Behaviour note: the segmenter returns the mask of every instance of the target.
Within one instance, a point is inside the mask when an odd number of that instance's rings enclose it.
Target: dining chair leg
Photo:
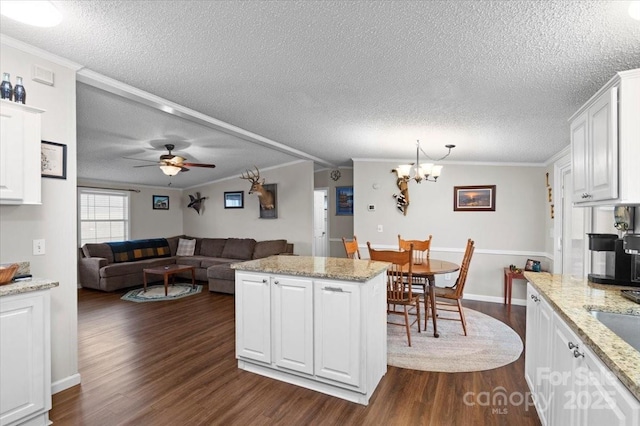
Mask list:
[[[411,341],[410,332],[409,319],[407,307],[405,304],[404,309],[405,324],[406,328],[408,341],[408,346],[411,347]]]
[[[427,294],[426,292],[424,296],[425,316],[424,330],[426,333],[428,321],[429,317],[430,299],[428,292]]]
[[[459,312],[461,320],[464,333],[465,336],[467,336],[466,321],[464,314],[463,308],[461,302],[459,298],[457,301],[457,303]]]
[[[416,324],[417,322],[418,333],[422,332],[421,331],[420,326],[421,328],[420,321],[420,305],[419,300],[417,300],[416,307],[417,319]]]

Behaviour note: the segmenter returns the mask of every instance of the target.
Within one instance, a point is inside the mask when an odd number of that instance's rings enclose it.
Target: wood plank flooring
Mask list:
[[[123,292],[107,293],[85,289],[79,289],[78,327],[79,331],[79,364],[82,384],[53,395],[53,408],[49,415],[55,425],[272,425],[515,425],[522,426],[540,424],[530,399],[524,377],[524,354],[512,364],[491,371],[468,373],[432,373],[389,367],[367,407],[239,370],[235,356],[234,296],[207,292],[206,287],[203,293],[174,301],[162,302],[136,303],[119,300]],[[501,304],[466,301],[465,306],[492,316],[510,325],[524,340],[525,324],[525,307],[513,306],[510,312]],[[485,404],[467,405],[464,401],[465,392],[474,392],[477,397],[483,391],[489,400],[500,386],[517,403],[504,406]],[[482,398],[472,397],[466,400],[482,402]],[[519,396],[525,396],[525,402],[519,403]]]

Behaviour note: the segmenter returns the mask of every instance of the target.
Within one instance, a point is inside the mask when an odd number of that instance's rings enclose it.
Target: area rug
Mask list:
[[[175,300],[195,294],[200,293],[202,289],[202,285],[197,285],[193,289],[191,284],[177,284],[173,285],[169,285],[167,297],[165,294],[164,285],[160,285],[148,286],[146,292],[144,292],[143,288],[132,290],[123,295],[120,299],[135,302],[145,302],[158,301]]]
[[[433,322],[429,320],[427,331],[418,332],[415,323],[411,329],[412,348],[408,346],[405,327],[387,325],[388,365],[408,369],[438,372],[465,372],[491,370],[506,365],[518,359],[523,349],[523,344],[517,333],[503,322],[476,311],[465,308],[468,335],[464,336],[461,323],[457,321],[441,320],[441,316],[458,315],[457,312],[453,313],[440,311],[437,323],[440,338],[433,337]],[[391,321],[397,322],[398,316],[392,316]],[[421,326],[425,324],[423,317]]]

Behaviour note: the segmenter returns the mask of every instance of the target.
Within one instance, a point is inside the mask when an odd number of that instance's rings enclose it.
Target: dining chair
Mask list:
[[[446,311],[458,312],[465,336],[467,336],[466,320],[464,315],[464,311],[461,302],[471,259],[474,251],[474,240],[468,239],[458,278],[453,286],[449,287],[427,287],[427,293],[432,290],[435,292],[436,304],[436,308]],[[430,299],[425,293],[425,299],[427,306],[425,320],[425,328],[429,315]],[[438,319],[451,320],[459,320],[456,318],[451,318],[438,316]]]
[[[376,250],[372,249],[369,242],[366,243],[369,251],[369,256],[371,260],[392,263],[387,272],[387,313],[393,315],[400,315],[404,317],[404,324],[388,321],[388,324],[394,325],[405,326],[407,334],[408,346],[411,346],[411,338],[410,327],[417,322],[418,332],[420,332],[420,306],[419,295],[412,293],[412,270],[413,262],[411,251],[402,252],[398,251]],[[413,322],[409,323],[409,312],[412,307],[415,307],[416,318]],[[401,306],[403,310],[396,310],[397,306]]]
[[[361,257],[356,236],[354,235],[352,241],[347,241],[343,236],[342,239],[347,257],[347,258],[354,259],[361,259]]]
[[[431,234],[427,240],[408,240],[402,239],[401,235],[398,235],[398,243],[400,251],[411,251],[413,256],[413,264],[418,265],[423,263],[429,259],[432,236]],[[428,277],[413,277],[413,285],[417,285],[421,287],[426,296],[426,288],[428,285]],[[409,249],[411,245],[413,245],[413,250]]]

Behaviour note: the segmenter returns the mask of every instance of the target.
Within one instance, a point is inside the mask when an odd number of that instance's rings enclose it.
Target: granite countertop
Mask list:
[[[589,310],[640,315],[640,305],[620,295],[620,289],[632,289],[632,287],[624,287],[595,284],[582,279],[577,280],[563,275],[552,275],[548,273],[541,273],[525,272],[525,277],[540,293],[583,341],[612,371],[625,386],[640,400],[640,352],[628,344],[590,314]]]
[[[299,256],[272,256],[267,258],[231,264],[231,268],[238,270],[309,277],[364,282],[385,271],[390,264],[385,262],[366,260],[357,260],[342,258]]]
[[[0,285],[0,297],[12,295],[47,289],[59,286],[59,282],[53,280],[38,278],[31,278],[33,279],[28,279],[10,283],[11,284]]]

